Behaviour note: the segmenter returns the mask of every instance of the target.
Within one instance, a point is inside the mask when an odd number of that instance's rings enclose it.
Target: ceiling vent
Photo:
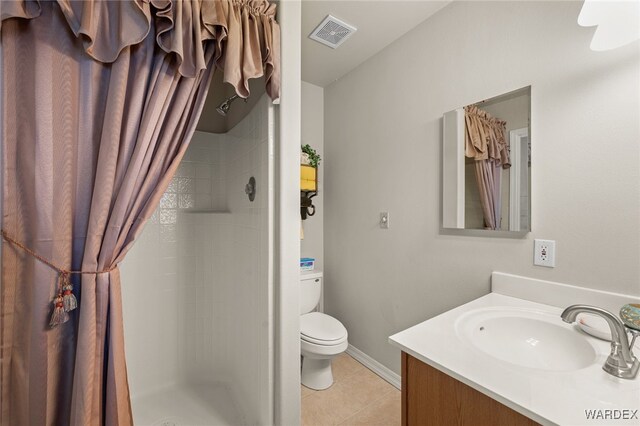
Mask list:
[[[354,33],[358,29],[330,15],[328,15],[314,30],[308,37],[334,49],[339,46]]]

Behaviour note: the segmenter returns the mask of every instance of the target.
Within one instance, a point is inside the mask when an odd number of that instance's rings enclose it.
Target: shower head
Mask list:
[[[234,95],[228,98],[224,101],[216,108],[217,112],[223,116],[226,116],[230,108],[232,102],[241,96],[235,94]],[[248,98],[244,98],[244,101],[247,102]]]

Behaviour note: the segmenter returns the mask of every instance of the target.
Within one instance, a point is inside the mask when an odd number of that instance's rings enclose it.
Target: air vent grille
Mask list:
[[[309,38],[335,49],[339,46],[357,30],[356,28],[330,15],[328,15],[314,30],[309,36]]]

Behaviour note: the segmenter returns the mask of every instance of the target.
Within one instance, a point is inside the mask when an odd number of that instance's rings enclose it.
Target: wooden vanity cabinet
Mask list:
[[[539,425],[536,422],[461,382],[402,351],[402,400],[401,404],[402,426],[445,426],[449,425],[500,426]]]

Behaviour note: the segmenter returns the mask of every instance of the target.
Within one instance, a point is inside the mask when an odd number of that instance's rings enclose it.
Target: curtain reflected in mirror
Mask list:
[[[530,86],[449,112],[444,115],[443,137],[443,228],[517,232],[521,233],[530,231],[530,201],[531,149],[529,133],[530,125]]]

